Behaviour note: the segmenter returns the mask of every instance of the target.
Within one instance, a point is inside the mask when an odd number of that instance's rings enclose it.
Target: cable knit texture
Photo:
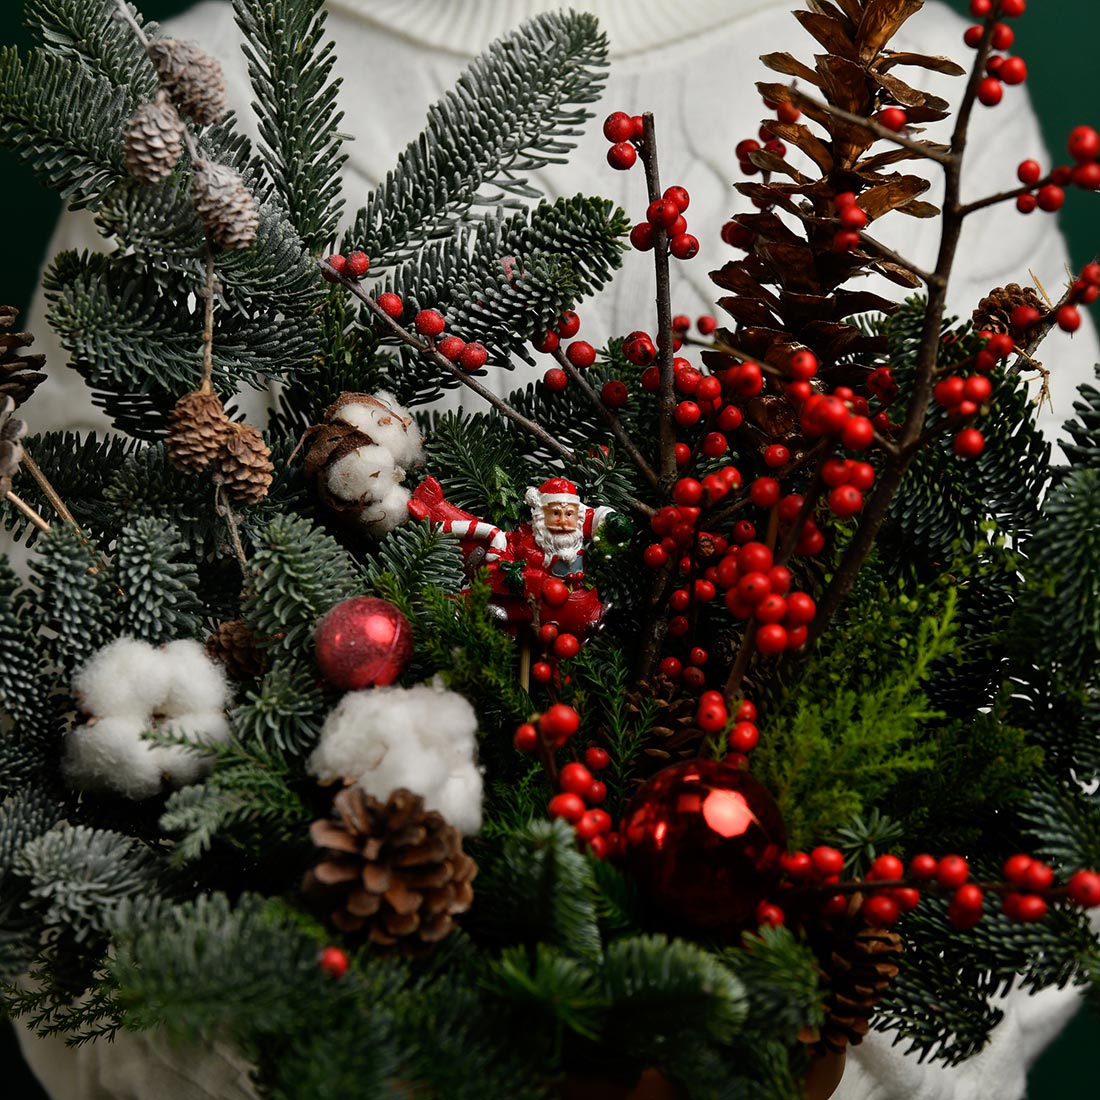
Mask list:
[[[738,139],[754,136],[764,112],[752,82],[775,78],[759,63],[759,55],[783,48],[807,57],[819,48],[793,21],[789,0],[590,0],[573,6],[597,13],[608,34],[613,59],[606,92],[568,166],[549,165],[531,178],[550,195],[603,194],[638,219],[644,211],[644,188],[637,173],[608,170],[599,122],[612,110],[655,112],[663,182],[683,184],[691,194],[690,221],[702,244],[698,258],[676,266],[673,312],[695,315],[713,311],[717,291],[707,276],[734,254],[717,238],[720,225],[747,202],[731,189],[739,175],[733,149]],[[348,219],[423,125],[427,110],[487,43],[533,14],[557,6],[545,0],[330,0],[329,30],[337,45],[344,129],[353,133],[344,183]],[[887,1036],[875,1034],[852,1052],[836,1100],[1021,1100],[1027,1067],[1077,1007],[1073,992],[1048,990],[1034,997],[1014,993],[1004,1001],[1005,1018],[984,1053],[952,1070],[904,1056]],[[157,1085],[177,1057],[161,1044],[89,1045],[64,1062],[55,1045],[26,1041],[27,1053],[57,1100],[83,1100],[106,1095],[101,1081],[110,1075],[112,1096],[180,1100],[240,1096],[240,1068],[223,1060],[222,1089],[213,1084],[221,1056],[214,1051],[182,1056],[194,1075],[202,1068],[202,1084],[189,1085],[182,1077],[166,1092]],[[1003,205],[968,221],[959,254],[966,267],[952,285],[948,304],[965,317],[988,288],[1012,281],[1027,282],[1031,270],[1054,295],[1066,277],[1067,249],[1051,218],[1020,217]],[[999,182],[1012,186],[1012,157],[1044,148],[1033,113],[1022,104],[1018,109],[975,113],[963,198],[976,197]],[[651,258],[631,252],[608,292],[580,307],[585,337],[595,343],[653,323]],[[229,4],[210,0],[166,25],[175,37],[195,39],[223,64],[231,104],[249,135],[256,138],[245,66]],[[51,377],[27,411],[33,429],[106,427],[75,372],[60,369],[66,356],[48,336],[39,298],[28,321],[50,354]],[[1088,318],[1072,342],[1055,334],[1046,350],[1054,403],[1040,411],[1039,422],[1051,438],[1070,412],[1077,384],[1092,377],[1092,365],[1099,357],[1095,332]],[[930,1],[893,42],[895,48],[959,56],[964,22],[941,5]],[[925,269],[934,268],[937,236],[926,224],[900,215],[882,222],[881,239]],[[50,256],[62,248],[100,248],[89,214],[65,216],[50,245]],[[921,72],[921,86],[952,100],[962,91],[962,81]],[[502,393],[530,376],[520,369],[488,380]],[[156,1064],[160,1077],[146,1069],[146,1058]],[[932,202],[941,187],[933,175]]]

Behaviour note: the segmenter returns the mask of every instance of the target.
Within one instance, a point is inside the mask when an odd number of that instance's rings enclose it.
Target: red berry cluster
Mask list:
[[[606,749],[593,745],[586,749],[583,763],[576,760],[565,763],[556,776],[557,793],[549,799],[548,810],[551,817],[563,819],[574,826],[579,839],[586,843],[593,854],[602,859],[616,854],[618,850],[618,835],[614,832],[612,817],[599,807],[607,798],[607,785],[594,776],[609,766],[611,759]],[[517,750],[526,753],[542,750],[548,753],[564,748],[579,728],[579,716],[573,708],[565,704],[555,703],[539,716],[536,722],[523,723],[514,731],[513,744]]]
[[[557,623],[544,623],[538,630],[538,638],[543,650],[542,659],[534,663],[531,668],[531,678],[538,683],[548,683],[556,678],[559,662],[573,658],[580,652],[581,646],[580,640],[573,633],[561,632]],[[547,578],[547,584],[553,580],[565,590],[568,600],[568,588],[564,583],[554,578]],[[549,601],[552,605],[557,595],[552,586]],[[547,600],[546,584],[543,588],[543,599]]]
[[[1034,159],[1025,159],[1017,165],[1017,177],[1024,188],[1016,197],[1016,207],[1022,213],[1028,214],[1037,209],[1047,212],[1057,212],[1063,205],[1066,197],[1065,188],[1071,185],[1090,192],[1100,189],[1100,131],[1088,125],[1080,125],[1072,129],[1067,139],[1067,148],[1073,163],[1054,166],[1044,177],[1040,164]]]
[[[860,231],[868,225],[869,218],[863,209],[859,206],[854,192],[840,192],[834,199],[837,220],[839,227],[833,239],[833,251],[846,252],[854,250],[860,243]]]
[[[684,213],[690,204],[690,196],[683,187],[674,185],[665,189],[662,198],[650,202],[647,208],[645,220],[638,223],[632,228],[629,236],[632,246],[641,251],[654,250],[660,240],[659,231],[665,232],[669,254],[680,260],[692,259],[697,253],[699,248],[698,238],[687,232],[687,221]]]
[[[969,27],[964,34],[964,42],[974,50],[981,46],[989,29],[991,51],[986,62],[986,75],[977,83],[976,94],[978,101],[986,106],[996,106],[1003,98],[1005,85],[1019,85],[1027,79],[1027,67],[1023,58],[1007,53],[1015,41],[1015,32],[1005,23],[998,20],[1015,18],[1023,14],[1026,6],[1025,0],[971,0],[970,11],[972,16],[987,22]]]
[[[637,144],[644,140],[644,123],[641,115],[631,116],[621,111],[611,113],[605,120],[603,127],[603,134],[611,144],[607,154],[607,160],[610,166],[617,170],[626,170],[634,165],[638,156]]]
[[[468,344],[459,337],[452,335],[443,335],[446,323],[442,314],[433,309],[423,309],[415,314],[413,325],[418,333],[434,343],[435,351],[468,372],[479,370],[487,360],[487,350],[481,343],[475,342]],[[397,295],[385,294],[379,297],[379,305],[387,315],[394,316],[391,310],[396,310],[399,316],[403,307]],[[382,298],[394,299],[383,306]]]
[[[328,266],[322,268],[322,275],[325,280],[334,283],[339,282],[341,276],[347,279],[358,280],[364,277],[369,270],[370,260],[364,252],[357,250],[344,255],[336,253],[326,257],[324,263]]]
[[[574,310],[566,310],[555,323],[543,333],[532,338],[532,344],[537,351],[553,355],[563,366],[548,368],[543,377],[543,384],[553,392],[560,392],[568,386],[569,376],[563,367],[567,365],[578,370],[585,370],[595,363],[597,356],[596,348],[585,340],[571,340],[579,331],[581,324],[580,316]],[[617,407],[605,399],[605,403],[612,407]],[[563,346],[564,339],[572,341]],[[623,404],[626,396],[623,386]]]
[[[673,349],[678,350],[683,344],[692,325],[692,319],[683,313],[672,316],[671,325],[674,334]],[[694,323],[701,336],[708,337],[714,333],[717,327],[717,319],[712,315],[705,314],[699,316]]]

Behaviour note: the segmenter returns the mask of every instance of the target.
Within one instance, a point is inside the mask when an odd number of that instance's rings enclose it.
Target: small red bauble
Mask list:
[[[608,165],[617,170],[626,170],[633,166],[637,159],[637,149],[628,141],[614,143],[609,149],[607,155]]]
[[[374,597],[355,597],[336,604],[318,622],[314,632],[315,655],[322,678],[332,686],[345,691],[392,684],[406,667],[413,650],[412,630],[408,621],[397,607],[385,600]]]
[[[342,976],[348,971],[349,961],[347,954],[339,948],[330,945],[321,951],[318,962],[320,969],[329,976],[337,978]]]
[[[435,337],[444,331],[445,324],[444,316],[434,309],[427,309],[417,312],[413,323],[417,331],[423,335]]]
[[[544,582],[541,595],[544,603],[553,608],[560,607],[566,603],[569,597],[570,591],[567,585],[557,577],[550,577]]]
[[[625,817],[623,827],[627,867],[645,899],[675,928],[711,930],[730,934],[755,925],[756,909],[777,884],[781,873],[780,858],[786,848],[785,827],[772,795],[748,773],[717,761],[693,760],[668,766],[647,782],[636,794]]]

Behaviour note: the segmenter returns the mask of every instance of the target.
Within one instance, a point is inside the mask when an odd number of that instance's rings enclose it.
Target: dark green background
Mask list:
[[[1080,123],[1100,124],[1100,112],[1096,107],[1096,53],[1100,40],[1100,0],[1032,0],[1028,13],[1016,22],[1017,38],[1014,50],[1029,62],[1029,90],[1043,124],[1047,145],[1055,159],[1065,159],[1064,142],[1069,129]],[[28,171],[5,154],[0,154],[6,259],[0,271],[0,301],[24,308],[30,297],[51,228],[60,210],[54,196],[39,186]],[[1029,1100],[1091,1100],[1100,1094],[1100,1081],[1095,1062],[1095,1045],[1100,1044],[1100,1021],[1082,1011],[1040,1061],[1029,1079]],[[1100,247],[1100,197],[1071,190],[1061,217],[1076,267],[1092,259]],[[37,1100],[44,1095],[13,1063],[18,1059],[6,1031],[0,1051],[0,1074],[14,1100]],[[148,0],[138,5],[148,19],[162,20],[189,6],[180,0]],[[26,36],[13,18],[0,27],[0,42],[27,45]],[[1038,151],[1005,148],[1004,157],[1008,165]],[[947,0],[956,10],[966,13],[969,0]],[[5,14],[18,6],[7,0]],[[1004,186],[1000,179],[990,186]]]

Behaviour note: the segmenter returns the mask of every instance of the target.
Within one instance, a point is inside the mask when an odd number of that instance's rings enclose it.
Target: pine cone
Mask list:
[[[207,468],[210,463],[216,460],[224,447],[230,430],[230,424],[218,395],[211,391],[196,390],[181,397],[169,414],[168,456],[173,465],[186,472],[197,473]]]
[[[19,441],[27,432],[27,424],[21,419],[14,416],[16,405],[12,397],[3,394],[0,398],[0,491],[7,491],[23,457],[23,447]]]
[[[45,380],[46,375],[40,371],[45,362],[45,355],[21,356],[17,350],[33,344],[33,336],[26,332],[0,333],[0,397],[9,396],[17,407],[26,402],[37,386]],[[15,322],[19,311],[11,306],[0,306],[0,329],[8,329]]]
[[[463,850],[460,833],[436,811],[425,811],[422,797],[404,789],[395,790],[384,804],[356,787],[347,787],[334,800],[335,819],[315,820],[310,831],[314,843],[324,850],[319,862],[306,874],[302,890],[328,912],[332,924],[346,934],[411,951],[443,939],[453,928],[453,916],[469,909],[473,895],[471,884],[478,867]]]
[[[255,504],[264,499],[273,480],[274,467],[270,459],[270,450],[259,432],[248,424],[230,423],[222,449],[217,459],[219,476],[227,493],[234,501],[244,504]]]
[[[148,49],[149,56],[157,70],[164,88],[178,107],[201,125],[216,123],[226,116],[228,105],[225,84],[220,65],[195,43],[171,39],[161,39],[151,43]]]
[[[854,895],[850,902],[848,919],[816,929],[810,934],[829,992],[826,1002],[826,1019],[813,1045],[815,1052],[844,1052],[849,1045],[858,1045],[870,1029],[874,1008],[882,1000],[899,970],[897,959],[903,949],[901,937],[891,930],[867,926],[857,912],[862,897]]]
[[[982,299],[972,313],[972,320],[976,329],[1008,334],[1012,332],[1011,316],[1014,308],[1024,305],[1034,308],[1043,316],[1049,312],[1048,307],[1033,288],[1012,283],[1004,287],[995,289]]]
[[[194,164],[192,183],[192,197],[199,215],[209,236],[218,244],[228,249],[235,250],[246,248],[254,241],[258,227],[259,213],[252,195],[237,172],[226,166],[199,158]]]
[[[153,100],[138,107],[131,119],[124,138],[124,153],[127,170],[140,182],[157,183],[167,178],[178,162],[182,151],[183,124],[167,93],[161,90]]]
[[[205,648],[208,655],[223,664],[230,679],[238,682],[258,678],[266,669],[266,658],[253,633],[243,620],[233,620],[220,623],[206,641]]]

